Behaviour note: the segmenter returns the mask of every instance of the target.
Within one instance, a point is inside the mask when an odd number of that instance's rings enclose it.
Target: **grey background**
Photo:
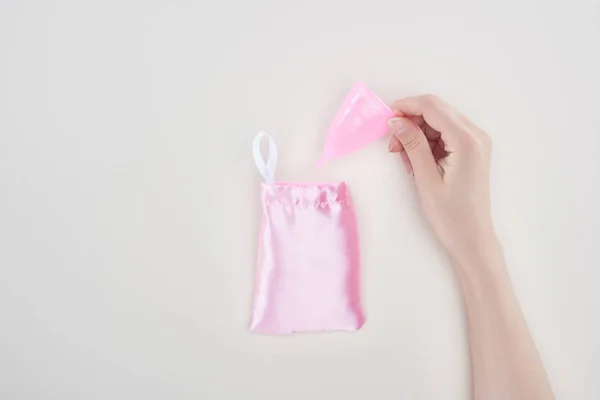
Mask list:
[[[353,81],[362,79],[387,102],[403,96],[430,92],[442,95],[494,138],[493,205],[497,228],[505,247],[514,284],[559,399],[600,399],[599,240],[600,124],[600,7],[598,1],[541,2],[530,0],[496,2],[464,1],[219,1],[34,1],[0,0],[0,399],[13,399],[466,399],[469,393],[468,356],[460,299],[448,262],[421,218],[412,183],[382,140],[317,172],[310,167],[320,154],[327,125]],[[368,322],[361,332],[275,338],[248,334],[259,213],[257,172],[252,162],[250,144],[257,129],[269,131],[279,143],[281,180],[347,180],[356,200],[362,241],[364,302]]]

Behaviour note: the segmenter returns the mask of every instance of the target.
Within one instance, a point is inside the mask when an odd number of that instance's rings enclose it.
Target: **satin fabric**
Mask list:
[[[251,331],[267,334],[289,334],[297,332],[350,331],[359,329],[365,322],[360,300],[359,257],[358,234],[355,213],[349,190],[345,183],[306,184],[278,182],[274,184],[262,183],[261,194],[263,213],[259,237],[257,268]]]

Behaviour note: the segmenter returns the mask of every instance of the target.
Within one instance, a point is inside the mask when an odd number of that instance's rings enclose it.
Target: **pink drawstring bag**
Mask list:
[[[358,235],[355,213],[348,186],[343,182],[313,183],[276,182],[277,150],[272,138],[261,132],[254,138],[253,153],[256,165],[264,179],[261,185],[262,218],[259,236],[256,279],[251,326],[250,331],[265,334],[290,334],[298,332],[357,331],[365,322],[360,300],[360,268]],[[265,164],[260,152],[260,140],[265,137],[269,140],[269,158]]]

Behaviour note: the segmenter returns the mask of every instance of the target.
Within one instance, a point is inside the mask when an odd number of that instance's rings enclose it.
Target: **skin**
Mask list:
[[[489,136],[460,113],[438,97],[427,95],[399,100],[392,105],[392,110],[399,116],[388,121],[392,135],[389,147],[390,152],[399,153],[408,172],[413,174],[423,211],[431,227],[448,253],[455,268],[464,303],[472,369],[472,397],[477,400],[515,399],[520,400],[554,399],[550,384],[512,287],[505,263],[501,246],[494,231],[490,209],[490,163],[492,144]]]

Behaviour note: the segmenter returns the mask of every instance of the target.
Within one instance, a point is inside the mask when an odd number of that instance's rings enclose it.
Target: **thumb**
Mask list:
[[[441,178],[433,155],[426,137],[422,130],[413,122],[406,118],[396,117],[391,119],[387,122],[391,132],[401,143],[412,165],[416,181],[424,179],[431,181],[440,180]]]

